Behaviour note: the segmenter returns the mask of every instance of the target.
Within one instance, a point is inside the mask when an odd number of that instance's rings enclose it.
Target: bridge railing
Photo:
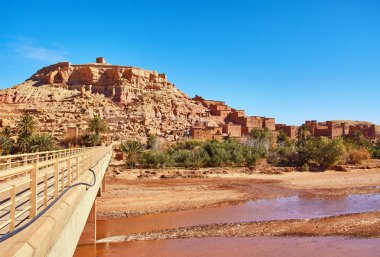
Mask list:
[[[79,179],[81,174],[102,158],[109,148],[105,147],[94,147],[92,148],[82,148],[45,152],[0,157],[1,166],[0,173],[0,234],[4,234],[13,230],[25,221],[35,217],[40,212],[46,208],[49,202],[57,198],[64,189]]]

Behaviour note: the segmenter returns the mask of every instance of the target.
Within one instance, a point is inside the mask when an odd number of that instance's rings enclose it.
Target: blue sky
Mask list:
[[[5,88],[25,80],[41,67],[64,60],[74,63],[93,62],[96,56],[104,56],[109,63],[124,65],[131,65],[166,73],[170,81],[190,96],[197,94],[210,99],[224,100],[233,107],[246,110],[248,114],[275,117],[278,123],[299,124],[308,119],[326,120],[333,119],[347,119],[372,121],[380,124],[379,98],[380,88],[380,0],[311,0],[189,1],[25,1],[1,1],[0,6],[0,88]]]

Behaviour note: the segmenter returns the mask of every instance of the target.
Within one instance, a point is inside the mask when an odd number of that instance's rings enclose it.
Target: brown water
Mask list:
[[[313,256],[343,257],[380,256],[380,239],[350,239],[339,237],[253,237],[251,238],[209,238],[144,241],[113,243],[98,243],[94,246],[82,246],[78,247],[74,257],[83,257],[151,256],[164,257],[176,256],[180,257],[185,256],[227,257],[234,256],[284,256],[288,257]],[[380,210],[380,194],[372,195],[356,195],[340,198],[313,198],[291,197],[268,200],[250,201],[243,204],[222,206],[213,208],[204,208],[192,210],[148,215],[110,220],[101,220],[97,222],[97,239],[106,238],[109,242],[113,240],[112,236],[121,236],[133,233],[188,226],[221,223],[294,219],[316,218],[342,214],[363,212]]]
[[[237,256],[242,257],[254,256],[277,257],[285,256],[291,257],[376,257],[380,256],[380,239],[348,239],[337,237],[304,237],[300,238],[290,237],[257,237],[255,238],[210,238],[171,240],[143,241],[119,243],[99,244],[92,246],[84,246],[78,247],[76,252],[75,257],[117,257],[122,256],[145,257],[169,257],[173,256],[180,257],[190,256],[225,257]]]
[[[174,212],[148,215],[110,220],[99,220],[97,223],[97,238],[100,239],[114,236],[125,235],[138,232],[144,232],[188,226],[202,225],[220,223],[229,223],[257,221],[316,218],[349,213],[356,213],[380,210],[380,194],[372,195],[353,195],[341,198],[311,198],[291,197],[268,200],[250,201],[243,204],[222,206],[211,208],[205,208]]]

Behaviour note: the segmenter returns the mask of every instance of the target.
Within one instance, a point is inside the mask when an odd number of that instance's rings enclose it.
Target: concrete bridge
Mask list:
[[[4,257],[13,256],[27,257],[32,256],[36,257],[55,256],[59,257],[72,256],[78,244],[94,244],[96,240],[96,207],[95,200],[105,189],[104,175],[112,155],[112,147],[101,147],[71,149],[47,152],[4,156],[0,157],[0,256]]]

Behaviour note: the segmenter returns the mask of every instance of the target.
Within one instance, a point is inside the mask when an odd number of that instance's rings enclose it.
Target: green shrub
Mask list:
[[[170,155],[165,152],[160,151],[156,150],[152,150],[148,151],[144,151],[139,157],[139,163],[142,167],[157,168],[163,168],[167,166],[171,166],[173,163]]]
[[[380,141],[372,150],[372,154],[373,158],[375,158],[380,159]]]
[[[195,149],[191,151],[189,157],[185,160],[184,165],[186,167],[198,168],[205,167],[209,161],[210,159],[209,155],[207,153],[204,149]]]
[[[187,160],[191,157],[191,152],[190,150],[182,149],[178,149],[174,150],[168,151],[171,156],[173,161],[176,165],[177,166],[183,166]]]
[[[231,155],[230,153],[222,142],[216,140],[212,140],[205,143],[204,150],[206,151],[210,158],[208,162],[208,166],[216,167],[218,166],[222,166],[226,164],[230,163]]]
[[[12,142],[9,138],[5,137],[0,137],[0,155],[8,155],[10,154],[13,147],[13,143]]]
[[[148,134],[147,139],[147,149],[157,150],[159,147],[159,140],[158,140],[156,135],[150,134]]]
[[[253,166],[260,157],[260,154],[253,148],[249,146],[245,145],[244,145],[242,149],[245,162],[247,166]]]

